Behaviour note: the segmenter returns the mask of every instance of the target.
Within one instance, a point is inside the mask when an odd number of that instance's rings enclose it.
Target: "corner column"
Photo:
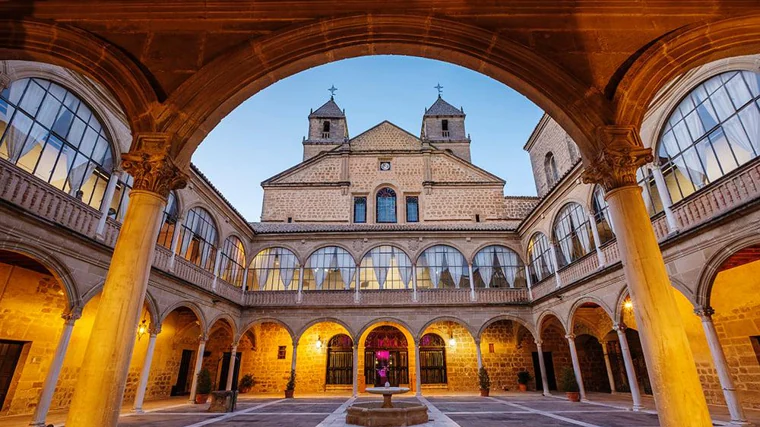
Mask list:
[[[291,372],[294,372],[296,369],[297,349],[298,345],[298,342],[295,338],[292,342],[292,348],[293,346],[292,355],[291,368]]]
[[[205,346],[207,338],[204,336],[199,337],[199,344],[197,352],[195,365],[192,378],[191,392],[190,393],[189,403],[195,403],[195,399],[197,391],[198,381],[198,376],[201,370],[203,361],[203,355],[205,351]]]
[[[749,424],[743,411],[728,365],[725,354],[722,348],[712,317],[714,310],[710,307],[695,309],[695,314],[700,317],[704,329],[708,344],[719,379],[727,406],[731,416],[731,425],[747,425]]]
[[[419,339],[414,339],[415,353],[415,381],[416,393],[417,397],[422,395],[421,390],[421,371],[420,348],[420,344]]]
[[[69,427],[111,427],[117,424],[130,362],[135,340],[135,333],[145,296],[160,223],[169,192],[173,189],[185,187],[187,180],[185,173],[174,163],[169,154],[173,140],[169,134],[137,134],[132,151],[122,156],[122,168],[134,178],[134,183],[125,217],[114,249],[87,347],[65,425]]]
[[[237,360],[236,353],[238,345],[238,342],[233,342],[231,346],[230,359],[228,372],[226,386],[225,391],[231,391],[233,387],[234,373]]]
[[[143,413],[142,407],[147,387],[157,335],[161,332],[161,325],[155,326],[151,325],[150,332],[149,330],[150,335],[143,366],[138,385],[137,392],[134,403],[133,411],[137,413]]]
[[[566,337],[569,345],[571,357],[573,368],[575,374],[577,385],[578,383],[580,397],[583,402],[588,400],[586,396],[584,383],[582,377],[582,372],[579,363],[575,342],[575,334],[567,334]]]
[[[476,296],[474,282],[472,263],[468,263],[468,267],[470,292],[470,297],[471,301],[476,301]]]
[[[483,367],[482,354],[481,343],[481,339],[478,337],[475,341],[476,350],[477,358],[477,365],[478,371]]]
[[[354,343],[352,350],[352,373],[353,377],[352,384],[352,393],[353,397],[358,397],[358,382],[359,378],[358,363],[358,344]]]
[[[641,395],[636,372],[633,364],[629,346],[625,332],[625,325],[620,324],[616,324],[612,327],[617,333],[620,345],[625,367],[633,402],[632,410],[637,411],[643,408],[641,401]]]
[[[625,276],[632,301],[636,307],[635,315],[650,376],[661,425],[667,427],[711,426],[712,424],[692,353],[677,306],[662,255],[636,179],[636,170],[653,159],[651,149],[643,147],[637,129],[631,126],[605,126],[597,129],[599,152],[595,155],[587,155],[583,180],[587,183],[598,183],[604,188],[615,230]]]
[[[548,377],[546,371],[544,357],[542,349],[542,340],[534,340],[537,347],[537,350],[540,372],[542,382],[543,394],[545,396],[550,396],[551,394],[549,388]]]
[[[63,314],[64,324],[53,358],[45,379],[41,395],[35,410],[30,426],[43,427],[47,425],[45,421],[48,412],[50,408],[57,383],[76,320],[81,317],[81,311],[77,310],[73,310]]]
[[[611,391],[611,394],[616,394],[616,388],[610,360],[607,346],[608,342],[604,341],[600,344],[602,345],[604,361],[605,361],[605,366],[608,378]]]

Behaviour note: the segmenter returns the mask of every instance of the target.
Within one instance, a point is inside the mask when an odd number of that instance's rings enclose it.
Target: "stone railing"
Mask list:
[[[464,304],[471,303],[471,291],[468,287],[467,289],[418,289],[417,294],[418,303],[423,304],[444,304]]]
[[[294,306],[297,302],[297,291],[246,291],[243,304],[247,306]]]
[[[242,289],[220,278],[217,278],[216,285],[216,293],[221,296],[235,302],[241,302],[242,298]]]
[[[527,288],[481,288],[475,290],[476,296],[476,302],[481,303],[501,304],[508,303],[525,303],[529,302],[529,297]]]
[[[171,251],[157,244],[154,251],[153,266],[166,272],[170,272]]]
[[[214,278],[213,274],[180,257],[175,257],[175,261],[173,273],[178,277],[186,281],[199,286],[202,288],[213,292],[213,280]]]
[[[302,296],[301,305],[320,306],[343,306],[356,304],[355,299],[355,291],[351,290],[317,290],[313,291],[303,291]]]
[[[560,283],[565,284],[571,283],[593,273],[599,269],[599,262],[596,254],[596,250],[592,249],[588,254],[559,270]]]
[[[116,243],[121,227],[121,223],[111,218],[107,218],[106,221],[105,227],[103,231],[103,243],[110,247],[115,247]]]
[[[652,225],[656,237],[658,242],[662,241],[669,235],[669,231],[667,223],[667,220],[665,216],[661,214],[661,215],[655,217],[652,221]]]
[[[556,281],[555,277],[552,273],[539,282],[533,285],[531,289],[533,299],[535,300],[540,298],[552,292],[556,289]]]
[[[612,241],[601,247],[603,253],[605,257],[606,263],[608,265],[615,263],[620,260],[619,250],[618,246],[618,242],[616,240],[612,240]]]

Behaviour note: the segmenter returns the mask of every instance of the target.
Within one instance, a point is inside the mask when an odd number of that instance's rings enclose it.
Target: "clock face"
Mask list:
[[[381,162],[380,165],[380,169],[383,171],[387,171],[391,169],[391,165],[390,162]]]

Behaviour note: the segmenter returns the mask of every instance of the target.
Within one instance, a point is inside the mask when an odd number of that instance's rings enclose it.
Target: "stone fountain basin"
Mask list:
[[[382,402],[369,402],[367,403],[358,403],[351,406],[347,409],[346,423],[368,427],[402,427],[423,424],[428,421],[427,406],[418,403],[404,402],[394,402],[394,407],[390,408],[382,408]]]

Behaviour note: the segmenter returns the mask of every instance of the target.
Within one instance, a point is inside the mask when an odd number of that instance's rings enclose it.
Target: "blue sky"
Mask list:
[[[486,76],[462,67],[438,61],[404,56],[373,56],[345,60],[313,68],[277,82],[248,99],[225,118],[204,140],[194,155],[192,160],[248,221],[259,221],[263,192],[260,185],[262,181],[302,161],[302,139],[308,129],[307,117],[311,108],[316,109],[329,99],[328,88],[334,84],[338,89],[334,100],[346,111],[350,137],[355,136],[384,120],[388,120],[415,135],[419,135],[424,109],[432,104],[437,96],[436,83],[443,85],[443,98],[456,107],[463,107],[466,114],[466,129],[472,139],[471,150],[473,163],[506,180],[505,195],[536,195],[528,154],[522,148],[543,113],[536,105],[512,89]]]

